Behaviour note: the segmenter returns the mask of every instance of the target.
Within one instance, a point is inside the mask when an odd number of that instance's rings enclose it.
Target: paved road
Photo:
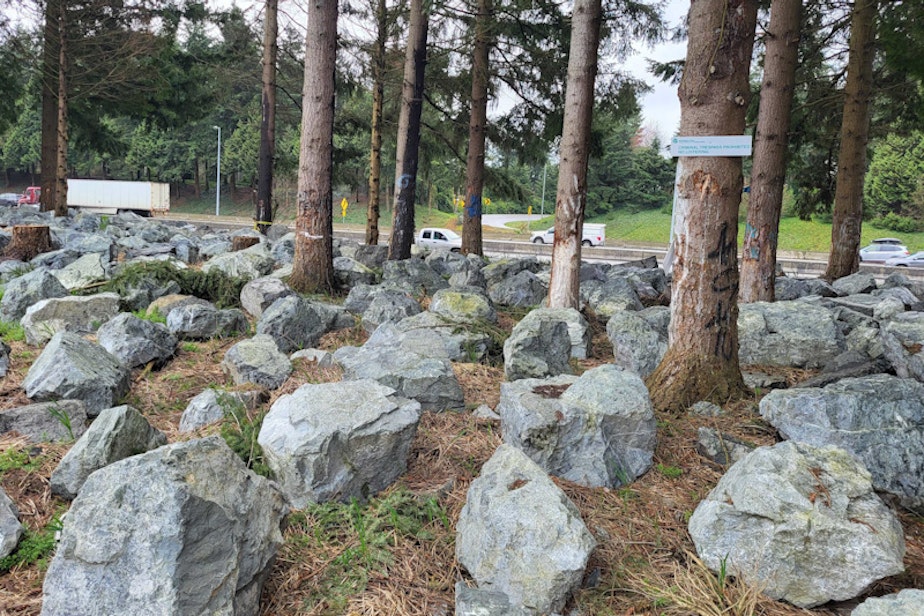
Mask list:
[[[498,228],[507,228],[508,223],[519,222],[530,222],[544,218],[538,214],[527,215],[525,214],[520,215],[516,214],[488,214],[482,216],[482,225]]]

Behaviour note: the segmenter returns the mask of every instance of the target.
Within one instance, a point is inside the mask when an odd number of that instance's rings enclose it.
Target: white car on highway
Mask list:
[[[419,233],[416,240],[417,245],[423,248],[448,250],[454,252],[458,252],[461,250],[462,240],[461,236],[449,229],[445,228],[422,228]]]

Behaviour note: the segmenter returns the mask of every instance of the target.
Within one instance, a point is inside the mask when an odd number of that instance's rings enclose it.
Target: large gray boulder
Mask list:
[[[656,423],[647,389],[639,376],[612,365],[604,365],[587,371],[579,377],[563,376],[547,379],[526,379],[501,384],[500,401],[496,409],[500,416],[504,441],[522,450],[546,472],[589,487],[619,487],[635,480],[650,468],[656,443]]]
[[[292,365],[287,355],[281,353],[272,337],[263,334],[259,334],[251,338],[243,340],[233,346],[227,351],[221,364],[223,371],[231,377],[236,385],[251,383],[272,390],[280,387],[290,375],[292,370]]]
[[[16,548],[24,532],[23,527],[19,520],[19,513],[17,508],[13,502],[8,496],[4,490],[0,486],[0,558],[4,558],[13,552]]]
[[[820,279],[801,279],[782,276],[777,276],[775,280],[775,297],[777,301],[784,301],[795,300],[804,297],[815,295],[823,297],[835,297],[837,293],[828,282]]]
[[[374,284],[378,282],[379,277],[378,273],[366,265],[352,258],[341,256],[333,259],[334,275],[336,281],[339,286],[343,288],[351,288],[356,285],[361,284]]]
[[[111,464],[90,475],[68,512],[59,543],[44,580],[42,616],[72,616],[76,614],[131,614],[139,616],[160,616],[166,614],[233,614],[237,616],[257,616],[262,587],[283,539],[281,528],[289,507],[274,483],[252,473],[219,437],[214,437],[167,446]]]
[[[510,381],[525,378],[542,378],[571,372],[569,361],[571,356],[572,342],[567,322],[557,313],[548,309],[533,309],[514,326],[511,334],[504,344],[504,369],[506,379]]]
[[[167,444],[166,436],[151,426],[139,411],[130,406],[124,405],[103,410],[86,431],[62,459],[51,475],[50,484],[52,492],[70,501],[75,497],[91,473],[119,460],[148,451]]]
[[[477,582],[480,589],[499,592],[508,596],[511,606],[522,606],[531,614],[546,614],[560,610],[573,592],[580,586],[588,559],[597,544],[581,519],[577,508],[534,462],[516,448],[506,444],[500,446],[471,484],[456,527],[456,558]]]
[[[896,374],[903,378],[912,378],[924,383],[924,312],[910,312],[897,315],[880,326],[880,336],[884,355],[894,369]]]
[[[784,438],[817,446],[832,445],[845,449],[859,459],[870,472],[876,489],[895,494],[906,507],[924,514],[924,383],[882,374],[865,377],[845,379],[822,388],[799,388],[772,391],[760,401],[760,414],[780,432]]]
[[[464,581],[458,581],[455,587],[455,616],[533,616],[535,612],[519,605],[511,605],[509,596],[501,592],[468,587]]]
[[[874,492],[869,473],[850,454],[836,447],[818,447],[789,441],[770,447],[760,447],[730,468],[707,498],[698,505],[689,522],[689,531],[701,559],[713,570],[727,569],[728,574],[742,577],[746,582],[763,587],[765,595],[807,608],[835,600],[845,600],[858,596],[876,580],[902,572],[905,547],[902,526],[895,515]]]
[[[918,589],[904,589],[897,593],[878,597],[871,597],[865,600],[852,611],[850,616],[924,616],[924,590]]]
[[[607,319],[616,312],[625,310],[638,311],[644,308],[634,285],[626,277],[612,276],[602,280],[589,280],[580,284],[580,294],[582,302],[588,306],[600,318]]]
[[[94,332],[103,324],[119,313],[120,296],[115,293],[100,293],[88,296],[68,296],[41,300],[29,307],[20,322],[24,329],[26,342],[35,346],[43,345],[57,333],[63,331],[85,334]]]
[[[837,327],[833,313],[825,307],[802,301],[766,303],[760,302],[741,305],[738,318],[739,348],[739,357],[741,364],[750,364],[813,368],[820,368],[847,348]]]
[[[372,336],[380,338],[393,334],[397,343],[415,352],[430,348],[436,348],[435,354],[453,361],[466,362],[480,362],[488,356],[499,356],[502,351],[498,335],[499,330],[487,323],[460,323],[450,320],[431,311],[424,311],[419,314],[403,319],[397,323],[383,325],[376,329]]]
[[[215,337],[232,337],[250,331],[250,325],[242,311],[237,309],[225,309],[221,310],[209,303],[201,303],[197,302],[171,308],[166,316],[166,325],[170,332],[180,338],[187,339],[207,339]]]
[[[248,409],[253,410],[267,398],[264,391],[225,391],[210,387],[191,398],[180,419],[179,432],[188,432],[221,420],[236,410]]]
[[[525,258],[499,259],[481,267],[481,271],[485,279],[487,286],[493,286],[501,282],[514,276],[523,271],[528,271],[535,274],[544,269],[535,257],[527,257]]]
[[[536,274],[528,270],[523,270],[488,286],[488,295],[494,304],[504,306],[529,308],[542,304],[548,293],[548,287]]]
[[[497,323],[497,313],[489,298],[482,292],[476,290],[456,287],[438,290],[431,299],[429,310],[451,322],[462,324],[482,322]]]
[[[304,385],[291,394],[282,396],[275,402],[263,421],[258,439],[268,464],[288,497],[300,509],[308,504],[333,500],[348,501],[354,497],[362,501],[387,487],[406,471],[408,454],[420,416],[420,404],[397,396],[395,390],[370,380]]]
[[[0,305],[0,320],[7,322],[17,322],[23,317],[30,306],[41,300],[50,298],[67,296],[69,291],[47,269],[41,268],[32,271],[12,279],[6,283]]]
[[[611,314],[606,325],[606,333],[613,347],[614,363],[643,377],[650,375],[659,364],[667,350],[668,338],[669,307],[652,307],[639,311],[620,310]]]
[[[218,270],[232,277],[241,278],[248,280],[265,276],[271,273],[275,265],[275,260],[267,248],[265,243],[260,243],[246,249],[234,252],[229,252],[213,257],[201,266],[201,270],[206,273],[213,270]]]
[[[62,400],[51,402],[37,403],[0,412],[0,434],[14,431],[33,442],[69,441],[79,437],[86,429],[88,417],[85,403],[80,400]]]
[[[831,284],[833,288],[839,295],[846,296],[870,293],[878,287],[874,276],[867,272],[858,272],[835,280]]]
[[[334,353],[334,361],[344,369],[344,380],[371,379],[395,390],[400,396],[418,401],[424,410],[438,412],[446,410],[461,410],[464,406],[463,393],[444,349],[441,344],[434,344],[432,336],[427,346],[414,347],[401,343],[399,334],[397,338],[391,335],[373,336],[361,347],[342,347]]]
[[[104,254],[94,253],[85,254],[75,261],[60,269],[53,272],[55,276],[64,287],[69,291],[82,288],[108,279],[108,269],[110,258],[108,251]]]
[[[440,289],[448,287],[448,282],[420,258],[412,258],[400,260],[390,260],[385,262],[383,271],[382,286],[401,290],[415,296],[431,295]]]
[[[128,367],[132,368],[146,365],[153,362],[153,367],[161,367],[175,354],[177,339],[164,324],[141,319],[130,313],[121,313],[103,324],[97,332],[97,340],[99,344]]]
[[[420,304],[412,297],[405,292],[399,290],[383,289],[373,295],[371,300],[362,314],[362,325],[367,332],[371,333],[381,324],[398,322],[407,317],[419,314],[422,310]]]
[[[51,339],[39,357],[30,368],[22,384],[26,394],[31,400],[42,401],[68,399],[78,399],[86,402],[88,415],[94,417],[103,409],[115,406],[130,389],[131,377],[129,369],[101,346],[70,332],[60,332]]]
[[[241,305],[244,311],[254,317],[259,318],[267,308],[280,298],[294,295],[295,291],[287,284],[278,278],[270,276],[252,279],[243,286],[240,296]]]
[[[281,352],[288,353],[317,345],[322,335],[331,329],[332,314],[325,308],[297,295],[288,295],[278,299],[264,311],[256,325],[257,334],[270,336],[275,342]]]

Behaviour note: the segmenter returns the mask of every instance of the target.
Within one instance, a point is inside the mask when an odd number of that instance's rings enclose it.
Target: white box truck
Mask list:
[[[605,244],[605,224],[589,223],[583,223],[583,230],[582,245],[586,247],[601,246]],[[551,227],[544,231],[532,232],[530,242],[540,244],[554,244],[554,227]]]
[[[168,213],[170,206],[170,184],[152,182],[78,179],[68,179],[68,190],[67,197],[68,207],[73,207],[93,213],[114,215],[124,211],[131,211],[144,216]]]

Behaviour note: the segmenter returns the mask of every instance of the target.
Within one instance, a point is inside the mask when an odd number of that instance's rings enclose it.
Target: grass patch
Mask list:
[[[233,451],[243,460],[248,467],[258,474],[267,477],[272,477],[272,471],[266,463],[262,448],[257,441],[263,419],[266,413],[257,413],[249,412],[243,402],[236,397],[226,392],[219,392],[217,398],[219,404],[225,412],[225,418],[222,423],[220,433],[222,437]]]
[[[27,472],[31,472],[41,467],[44,459],[40,456],[31,456],[27,449],[10,448],[0,452],[0,478],[5,473],[12,470],[23,470]]]
[[[6,572],[16,567],[27,567],[35,564],[41,571],[47,568],[48,560],[55,548],[55,535],[62,527],[59,516],[55,515],[44,528],[38,531],[26,530],[16,550],[0,560],[0,572]]]
[[[142,308],[132,312],[134,316],[142,320],[165,325],[167,321],[166,316],[161,313],[157,308],[146,309]]]
[[[0,321],[0,336],[6,343],[17,342],[21,342],[25,340],[24,328],[18,323]]]

